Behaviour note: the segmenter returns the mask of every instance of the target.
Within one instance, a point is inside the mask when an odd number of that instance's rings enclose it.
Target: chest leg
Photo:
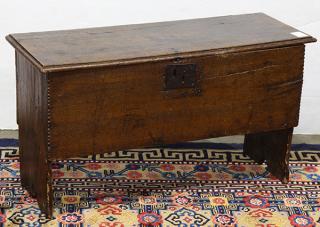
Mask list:
[[[276,177],[284,183],[287,183],[289,179],[289,155],[291,147],[291,143],[293,128],[285,129],[267,132],[260,133],[250,134],[245,135],[244,148],[244,154],[249,156],[258,163],[260,164],[266,161],[268,167],[267,168],[272,175]]]

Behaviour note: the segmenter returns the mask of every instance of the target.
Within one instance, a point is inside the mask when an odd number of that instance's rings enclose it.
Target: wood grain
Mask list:
[[[51,118],[50,131],[52,145],[49,156],[53,159],[60,159],[97,153],[102,153],[117,150],[214,137],[267,131],[296,126],[298,122],[300,97],[302,82],[304,51],[304,45],[293,47],[208,56],[209,57],[193,58],[179,60],[180,63],[196,63],[199,69],[199,93],[191,89],[183,89],[171,91],[163,91],[163,75],[165,68],[172,61],[165,61],[156,63],[117,67],[109,67],[93,70],[83,70],[48,74],[50,90],[55,91],[50,100],[50,114]]]
[[[47,158],[48,145],[47,136],[47,86],[46,75],[42,75],[40,71],[34,66],[23,56],[19,53],[16,53],[17,79],[17,105],[19,132],[20,171],[21,180],[22,186],[26,187],[28,191],[32,196],[36,197],[40,208],[50,216],[52,212],[52,204],[51,177],[50,161]]]
[[[21,181],[31,194],[37,198],[41,210],[50,217],[52,213],[52,180],[50,164],[53,160],[97,154],[119,150],[238,134],[246,134],[244,151],[258,162],[266,161],[271,173],[285,183],[288,179],[288,159],[292,130],[298,123],[301,91],[303,79],[304,43],[317,41],[309,35],[299,38],[291,34],[297,30],[261,13],[244,15],[122,26],[7,35],[7,40],[15,47],[16,53],[17,85],[17,122],[19,126],[21,173]],[[171,64],[196,64],[195,83],[191,77],[192,85],[177,89],[165,89],[165,75],[166,67]]]
[[[288,128],[290,129],[285,129],[267,132],[251,134],[247,134],[245,137],[244,146],[244,154],[250,156],[254,160],[260,164],[266,161],[268,166],[268,169],[272,175],[279,179],[284,183],[288,183],[289,179],[289,157],[290,153],[293,128]]]
[[[262,13],[250,14],[176,21],[144,24],[96,28],[18,34],[7,36],[8,41],[19,50],[43,72],[102,66],[113,64],[123,64],[170,59],[177,57],[188,57],[198,55],[210,55],[214,53],[238,52],[245,50],[262,49],[301,44],[316,41],[310,35],[300,38],[290,34],[298,30],[282,23]]]

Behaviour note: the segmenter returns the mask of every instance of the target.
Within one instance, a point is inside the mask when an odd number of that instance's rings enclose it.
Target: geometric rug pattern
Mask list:
[[[243,155],[242,144],[186,143],[162,147],[120,151],[98,155],[55,162],[52,166],[54,181],[54,217],[51,221],[41,213],[35,200],[21,187],[19,175],[19,153],[16,141],[1,139],[0,147],[0,226],[21,226],[104,227],[170,226],[191,227],[201,226],[214,227],[226,226],[243,227],[277,227],[284,226],[309,227],[320,226],[320,145],[294,145],[290,157],[290,183],[283,184],[273,177],[266,169],[265,164],[259,165]]]

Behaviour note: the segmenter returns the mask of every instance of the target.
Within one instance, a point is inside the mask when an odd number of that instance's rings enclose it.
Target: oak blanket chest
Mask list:
[[[97,28],[17,34],[8,35],[7,40],[14,46],[16,55],[17,99],[17,121],[19,128],[21,171],[21,183],[37,200],[42,211],[51,217],[52,211],[52,178],[50,165],[52,161],[118,150],[230,135],[245,134],[244,152],[259,163],[266,161],[270,172],[283,182],[288,182],[288,158],[293,128],[298,125],[300,100],[303,77],[305,43],[314,42],[314,38],[261,13],[253,14],[189,20]]]

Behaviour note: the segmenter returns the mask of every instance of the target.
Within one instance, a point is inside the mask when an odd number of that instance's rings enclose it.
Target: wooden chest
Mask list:
[[[304,44],[316,40],[311,37],[264,14],[253,14],[135,25],[8,35],[7,39],[16,49],[17,92],[17,122],[19,126],[21,161],[21,182],[38,200],[41,209],[50,216],[52,211],[51,162],[55,160],[125,149],[230,135],[246,134],[244,152],[260,163],[266,160],[271,173],[284,182],[288,182],[288,157],[293,127],[298,125],[300,99],[303,77],[304,53]]]

